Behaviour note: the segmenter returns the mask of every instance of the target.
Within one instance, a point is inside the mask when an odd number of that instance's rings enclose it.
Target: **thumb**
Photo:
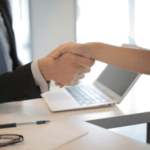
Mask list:
[[[61,55],[61,54],[60,50],[55,50],[51,52],[51,54],[52,58],[56,59],[60,57]]]
[[[68,45],[69,47],[76,43],[72,42],[68,42],[68,43],[60,45],[58,48],[51,52],[51,56],[55,59],[59,58],[61,55],[68,52]]]

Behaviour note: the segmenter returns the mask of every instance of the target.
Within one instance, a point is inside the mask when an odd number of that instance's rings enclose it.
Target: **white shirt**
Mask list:
[[[39,69],[38,62],[38,60],[31,63],[31,70],[35,81],[38,86],[39,84],[40,90],[41,88],[41,93],[42,93],[46,92],[50,90],[50,83],[48,84],[45,80],[42,74]]]

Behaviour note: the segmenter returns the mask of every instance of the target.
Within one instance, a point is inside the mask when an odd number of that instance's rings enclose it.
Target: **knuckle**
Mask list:
[[[90,60],[90,67],[91,67],[95,64],[95,60]]]
[[[74,74],[74,80],[77,80],[82,79],[86,76],[85,75],[84,73],[80,73],[78,74]]]
[[[75,85],[79,84],[79,80],[72,80],[70,84],[70,86],[75,86]]]
[[[73,69],[73,74],[77,74],[79,72],[79,68],[78,70],[75,66]]]
[[[89,73],[91,70],[91,68],[86,68],[86,72],[84,73]]]
[[[74,85],[78,85],[79,84],[79,80],[76,80],[74,84]]]
[[[80,84],[79,83],[79,80],[78,80],[76,85]]]
[[[73,74],[73,78],[74,80],[78,78],[77,75],[78,74]]]
[[[72,76],[71,76],[69,81],[72,82],[70,81],[74,80],[73,74]]]
[[[70,83],[71,87],[72,86],[76,83],[75,82],[73,79]]]
[[[85,74],[81,74],[81,78],[79,79],[83,79],[85,76]]]
[[[95,60],[92,60],[92,67],[95,63]]]

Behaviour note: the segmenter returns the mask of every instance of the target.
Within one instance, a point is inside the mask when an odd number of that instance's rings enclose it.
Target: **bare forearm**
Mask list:
[[[58,58],[61,54],[68,53],[66,52],[73,53],[79,55],[96,60],[104,62],[110,65],[130,71],[145,74],[150,74],[150,51],[146,50],[142,50],[129,48],[119,47],[101,43],[97,42],[94,42],[82,44],[76,44],[72,42],[68,43],[68,44],[58,47],[58,51],[54,51],[56,52],[52,54],[54,58]]]
[[[90,43],[82,44],[82,52],[86,52],[86,56],[93,59],[104,62],[110,65],[114,66],[130,71],[139,73],[150,74],[150,51],[144,50],[135,49],[120,47],[110,45],[96,42],[92,42],[94,43]]]

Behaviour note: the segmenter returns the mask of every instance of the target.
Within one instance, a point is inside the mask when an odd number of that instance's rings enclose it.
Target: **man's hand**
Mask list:
[[[73,86],[78,84],[80,79],[84,78],[84,73],[86,73],[90,72],[90,69],[93,65],[95,61],[92,59],[87,58],[76,55],[71,53],[67,53],[68,49],[74,48],[72,49],[78,49],[80,44],[71,43],[67,43],[58,47],[45,57],[41,59],[38,61],[39,65],[39,68],[44,77],[46,81],[54,80],[56,83],[54,84],[61,86],[59,87],[63,87],[65,85],[69,85]],[[62,55],[61,55],[60,51],[65,51],[67,52]]]

